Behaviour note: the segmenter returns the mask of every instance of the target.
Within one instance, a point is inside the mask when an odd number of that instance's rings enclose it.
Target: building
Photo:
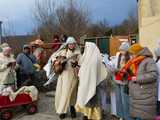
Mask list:
[[[84,38],[84,42],[92,42],[96,43],[96,44],[99,48],[101,52],[102,53],[106,53],[110,55],[111,56],[115,56],[117,52],[118,50],[119,52],[119,46],[120,46],[122,42],[129,42],[131,44],[137,43],[138,41],[138,34],[130,34],[132,35],[124,36],[112,36],[108,37],[110,36],[98,37],[94,37]]]
[[[139,41],[141,45],[142,43],[142,46],[146,46],[150,48],[153,53],[154,50],[156,46],[157,48],[158,44],[156,43],[160,42],[160,0],[138,0],[139,22]]]
[[[120,46],[122,42],[129,42],[130,44],[130,41],[129,36],[111,36],[110,39],[110,43],[109,44],[110,48],[109,52],[110,50],[110,56],[115,56],[117,52],[118,50],[119,52],[119,46]]]
[[[109,44],[110,40],[110,37],[105,36],[103,37],[92,37],[86,38],[85,37],[84,42],[94,42],[99,48],[102,54],[103,52],[105,55],[105,53],[109,54],[110,53],[110,49],[108,48],[110,48]]]

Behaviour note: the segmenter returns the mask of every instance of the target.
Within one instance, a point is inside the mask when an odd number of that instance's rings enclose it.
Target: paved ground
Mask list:
[[[13,118],[13,120],[59,120],[58,116],[55,114],[54,103],[54,97],[52,96],[48,96],[50,97],[46,96],[46,94],[45,93],[41,93],[40,95],[40,99],[38,105],[38,113],[37,113],[33,115],[28,115],[25,111],[25,109],[20,108],[17,110],[15,110]],[[81,119],[80,115],[77,116],[79,117],[74,120],[81,120],[80,117]],[[67,120],[72,120],[69,116],[68,114],[68,118],[64,119]]]
[[[46,93],[41,93],[40,95],[40,99],[38,105],[38,109],[39,109],[38,113],[37,113],[33,115],[28,115],[25,111],[25,109],[20,108],[17,110],[15,110],[13,118],[13,120],[60,120],[56,114],[55,115],[54,102],[53,92],[51,97],[50,94],[46,96]],[[79,116],[75,119],[72,119],[75,120],[82,120],[82,119],[81,115],[77,115]],[[116,120],[118,119],[114,119],[112,118],[108,117],[102,120]],[[65,120],[73,120],[68,116]]]

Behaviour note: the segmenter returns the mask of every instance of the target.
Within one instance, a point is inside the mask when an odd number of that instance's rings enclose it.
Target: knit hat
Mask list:
[[[3,47],[2,50],[2,52],[8,52],[12,50],[11,47]]]
[[[27,44],[26,43],[23,47],[23,49],[28,48],[30,49],[30,46]]]
[[[120,51],[128,51],[128,50],[130,46],[128,42],[122,42],[119,48]]]
[[[0,52],[2,52],[4,48],[9,47],[8,43],[4,43],[0,45]]]
[[[160,48],[159,47],[155,49],[154,52],[156,57],[160,57]]]
[[[1,48],[9,47],[8,43],[3,43],[1,46]]]
[[[144,49],[140,44],[136,43],[137,44],[133,44],[128,50],[129,52],[135,55],[137,55],[140,51]]]
[[[76,41],[74,37],[68,37],[66,43],[67,44],[71,44],[76,43]]]

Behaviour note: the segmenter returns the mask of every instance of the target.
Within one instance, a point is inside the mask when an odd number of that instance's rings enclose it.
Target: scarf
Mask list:
[[[122,80],[127,77],[127,80],[131,80],[132,76],[136,76],[138,70],[138,66],[145,58],[145,56],[139,56],[137,57],[132,59],[127,62],[121,70],[117,73],[116,73],[115,77],[116,75],[116,80]]]

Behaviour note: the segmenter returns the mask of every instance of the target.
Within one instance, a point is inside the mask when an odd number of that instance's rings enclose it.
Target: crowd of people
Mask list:
[[[147,47],[143,47],[139,44],[135,44],[131,46],[130,47],[128,43],[122,43],[119,50],[120,50],[116,58],[118,59],[114,62],[119,64],[115,64],[115,70],[118,70],[114,76],[113,80],[115,81],[115,88],[112,92],[111,100],[113,100],[114,101],[112,114],[122,119],[129,120],[154,120],[156,116],[157,112],[156,113],[157,99],[157,95],[158,72],[159,72],[157,68],[156,62],[153,58],[153,54],[151,52]],[[118,69],[118,66],[122,66],[120,67]]]
[[[160,74],[159,76],[160,68],[160,47],[155,49],[155,59],[151,51],[146,47],[144,47],[137,43],[130,45],[129,42],[122,42],[116,55],[109,57],[105,54],[102,54],[96,44],[91,42],[86,42],[82,45],[79,45],[74,37],[69,37],[62,42],[62,44],[57,44],[60,42],[58,36],[54,36],[55,43],[52,47],[54,51],[45,66],[42,60],[44,56],[44,49],[40,46],[44,43],[40,39],[29,45],[23,45],[23,53],[19,53],[15,60],[11,47],[5,43],[1,44],[0,61],[0,74],[1,78],[0,83],[0,95],[4,90],[4,89],[9,87],[14,90],[26,86],[34,85],[33,82],[36,79],[35,72],[44,69],[48,79],[53,79],[54,75],[58,75],[55,97],[55,105],[56,113],[59,115],[60,119],[66,119],[68,110],[70,110],[71,118],[76,118],[76,113],[83,113],[83,120],[103,120],[103,114],[108,110],[112,116],[122,120],[154,120],[159,113],[160,115],[160,89],[159,84]],[[109,97],[111,102],[111,106],[107,105],[107,97]],[[109,94],[106,92],[108,86],[111,86]]]
[[[154,60],[153,55],[147,47],[143,47],[137,43],[130,46],[129,42],[124,42],[120,45],[119,50],[115,56],[110,57],[110,59],[106,58],[101,54],[99,49],[95,44],[90,42],[86,42],[84,46],[79,48],[81,48],[81,52],[77,53],[77,57],[75,62],[69,60],[66,64],[64,71],[59,75],[57,87],[56,92],[56,99],[58,99],[58,105],[56,101],[56,110],[62,120],[67,116],[67,110],[69,107],[71,111],[71,117],[75,117],[77,112],[83,113],[84,116],[83,119],[96,119],[98,120],[103,119],[102,115],[102,111],[105,110],[103,106],[107,107],[106,102],[106,98],[104,92],[107,87],[100,87],[105,85],[107,81],[111,81],[112,89],[110,92],[110,95],[106,94],[106,95],[111,97],[111,114],[116,117],[120,119],[129,120],[152,120],[156,117],[159,103],[157,98],[158,94],[158,77],[159,73],[158,68],[158,62],[160,57],[158,55],[160,48],[155,49],[157,60]],[[57,53],[52,56],[52,60],[55,65],[59,63],[55,60],[59,56],[64,56],[68,58],[74,54],[77,50],[77,45],[75,39],[69,37],[65,45]],[[73,53],[68,56],[69,51]],[[75,97],[75,91],[78,94]],[[67,87],[71,85],[73,87]],[[68,69],[71,67],[73,69]],[[75,63],[77,64],[75,67]]]

